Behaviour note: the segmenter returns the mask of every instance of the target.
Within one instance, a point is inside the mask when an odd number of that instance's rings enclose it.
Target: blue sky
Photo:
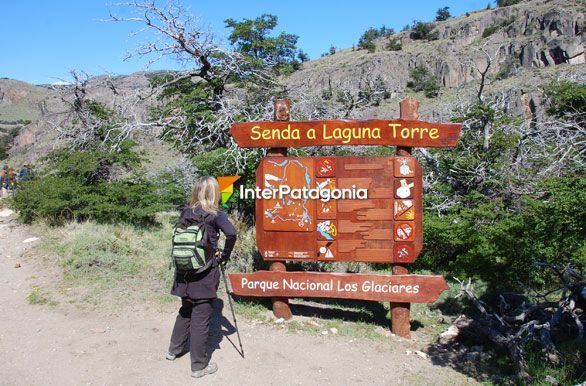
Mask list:
[[[108,18],[108,0],[4,0],[0,10],[0,76],[27,81],[34,84],[51,83],[67,78],[68,71],[72,69],[83,70],[94,75],[105,73],[126,74],[146,69],[146,60],[134,59],[124,62],[123,55],[147,36],[130,36],[140,26],[129,23],[112,23],[101,21]],[[313,59],[318,58],[333,45],[339,48],[352,47],[366,29],[383,25],[399,30],[414,20],[434,20],[436,9],[446,6],[450,6],[450,12],[455,16],[486,7],[488,0],[413,0],[391,1],[357,0],[319,1],[315,0],[199,1],[185,0],[181,2],[219,37],[225,39],[228,33],[224,26],[224,19],[254,18],[264,13],[278,15],[279,23],[276,32],[285,31],[299,36],[298,46]],[[162,61],[150,69],[176,68],[176,64],[171,61]],[[125,10],[110,6],[117,13],[123,15]]]

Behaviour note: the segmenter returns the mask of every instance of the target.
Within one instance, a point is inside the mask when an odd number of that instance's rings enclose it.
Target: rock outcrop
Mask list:
[[[583,73],[582,66],[586,60],[586,3],[572,0],[531,0],[507,7],[479,11],[447,21],[436,23],[433,33],[437,36],[437,40],[412,40],[409,30],[395,34],[391,38],[402,42],[402,51],[389,51],[384,48],[389,39],[385,38],[378,40],[376,53],[369,53],[365,50],[346,49],[307,64],[302,70],[293,74],[287,82],[291,89],[302,89],[312,90],[329,87],[346,87],[353,82],[355,87],[359,87],[365,76],[372,78],[379,77],[384,80],[390,92],[397,96],[408,92],[407,85],[410,79],[410,71],[417,67],[425,67],[435,75],[440,86],[446,89],[458,89],[473,82],[477,83],[481,72],[490,64],[486,76],[492,81],[522,75],[529,77],[535,69],[563,66],[575,66],[577,72]],[[513,111],[518,115],[523,115],[523,107]]]

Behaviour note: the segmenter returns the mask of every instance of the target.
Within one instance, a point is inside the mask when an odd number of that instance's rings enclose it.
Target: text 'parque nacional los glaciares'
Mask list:
[[[443,290],[447,289],[447,285],[443,277],[432,275],[397,275],[353,274],[302,272],[259,272],[244,274],[230,274],[231,285],[235,293],[245,296],[274,296],[342,298],[383,301],[431,302],[436,300]]]
[[[237,123],[232,126],[231,133],[237,143],[242,147],[285,147],[355,145],[374,145],[436,147],[451,147],[456,145],[461,128],[461,124],[443,123],[431,123],[422,121],[400,120],[367,120],[363,121],[349,120],[342,120],[286,122],[272,121]]]

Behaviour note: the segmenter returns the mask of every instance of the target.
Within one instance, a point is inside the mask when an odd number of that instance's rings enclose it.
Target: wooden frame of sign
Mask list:
[[[235,123],[230,131],[238,145],[244,147],[269,147],[267,154],[257,168],[257,188],[277,189],[283,184],[290,188],[343,189],[367,189],[367,199],[351,197],[325,202],[317,198],[280,200],[273,198],[256,200],[257,245],[264,259],[272,262],[269,270],[246,274],[229,274],[233,292],[238,295],[272,297],[274,315],[286,319],[293,317],[287,301],[289,297],[325,297],[359,299],[391,302],[391,330],[399,336],[410,337],[410,302],[434,302],[447,285],[442,276],[410,275],[406,264],[414,262],[423,247],[422,168],[411,154],[411,146],[434,147],[455,147],[461,128],[460,124],[417,121],[419,101],[409,98],[400,102],[401,120],[334,120],[307,122],[290,122],[290,102],[284,98],[275,100],[275,121]],[[287,272],[284,262],[290,260],[329,261],[367,261],[393,264],[393,275],[333,274],[310,272]],[[391,157],[287,157],[287,148],[316,145],[397,145],[397,156]]]

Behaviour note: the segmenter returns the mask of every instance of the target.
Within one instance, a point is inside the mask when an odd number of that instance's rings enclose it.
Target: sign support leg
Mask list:
[[[292,313],[289,306],[288,298],[284,297],[272,297],[272,306],[274,316],[278,318],[282,318],[288,320],[292,318]],[[285,272],[287,268],[283,262],[272,262],[270,267],[270,271]]]
[[[277,318],[281,318],[288,320],[292,318],[292,313],[289,306],[288,299],[289,298],[277,297],[272,298],[273,313]],[[290,101],[287,99],[276,99],[274,103],[274,118],[278,121],[290,121]],[[287,148],[270,148],[267,153],[268,156],[280,156],[287,157]],[[270,264],[270,271],[286,272],[286,266],[283,262],[277,261]]]
[[[397,335],[406,338],[410,338],[410,303],[390,303],[391,323],[391,331]],[[419,103],[415,98],[407,98],[400,102],[400,118],[407,120],[416,120],[420,117],[418,111]],[[396,264],[392,268],[393,275],[406,275],[410,273],[406,266]],[[412,151],[411,147],[397,147],[396,155],[401,156],[411,155]]]

